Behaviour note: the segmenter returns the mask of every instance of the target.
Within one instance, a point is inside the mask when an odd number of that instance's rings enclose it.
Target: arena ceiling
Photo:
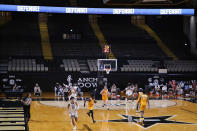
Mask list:
[[[1,4],[24,5],[28,5],[47,6],[63,6],[61,7],[67,6],[71,6],[72,1],[76,1],[78,7],[122,7],[135,7],[139,8],[144,7],[148,8],[159,7],[157,8],[166,7],[173,7],[190,8],[194,8],[194,6],[193,6],[196,0],[33,0],[29,1],[23,0],[1,0],[0,3]]]
[[[194,5],[192,3],[194,2],[191,0],[103,0],[103,1],[105,5],[124,6],[170,6],[168,7],[175,6],[181,6],[190,7]]]

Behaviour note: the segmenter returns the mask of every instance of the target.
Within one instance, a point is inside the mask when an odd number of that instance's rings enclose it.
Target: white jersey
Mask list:
[[[183,89],[181,87],[178,91],[177,89],[177,94],[178,94],[182,95],[183,93]]]
[[[78,117],[78,110],[77,112],[78,108],[77,103],[75,101],[72,105],[72,103],[68,103],[70,104],[69,110],[71,118],[72,117]]]
[[[63,92],[63,88],[61,86],[59,89],[59,92],[63,93],[61,92]]]
[[[133,93],[134,88],[126,88],[126,94],[127,96],[131,96]]]
[[[155,90],[158,91],[160,90],[160,86],[159,85],[155,85]]]
[[[116,93],[116,87],[112,87],[111,92],[112,93]]]
[[[78,86],[73,86],[73,87],[76,91],[78,88]]]
[[[73,87],[71,90],[71,94],[76,94],[76,91]]]
[[[69,97],[69,101],[71,97],[74,97],[76,100],[77,96],[77,93],[75,89],[74,88],[71,88],[70,92],[71,90],[71,95]]]
[[[167,86],[164,85],[162,88],[163,93],[164,92],[167,92]]]

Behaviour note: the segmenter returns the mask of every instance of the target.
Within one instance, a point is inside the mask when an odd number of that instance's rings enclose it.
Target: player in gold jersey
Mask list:
[[[138,93],[138,97],[137,102],[136,112],[139,112],[140,101],[139,101],[141,96],[143,95],[143,90],[144,89],[140,88]]]
[[[100,93],[102,95],[103,107],[106,106],[107,106],[107,107],[109,111],[108,102],[108,98],[109,94],[106,84],[103,89]]]
[[[144,111],[146,108],[148,102],[148,108],[150,108],[149,100],[148,95],[145,94],[145,91],[143,91],[143,96],[142,94],[139,100],[140,104],[140,124],[143,124],[144,120]]]
[[[90,116],[91,115],[93,123],[97,122],[94,120],[94,115],[93,111],[94,107],[94,103],[96,103],[95,99],[94,99],[92,95],[90,98],[86,98],[84,102],[84,108],[85,106],[86,101],[88,101],[88,106],[89,112],[87,112],[87,115]]]

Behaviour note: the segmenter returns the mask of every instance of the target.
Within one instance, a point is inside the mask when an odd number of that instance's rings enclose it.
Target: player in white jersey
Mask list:
[[[134,88],[132,84],[131,86],[130,82],[127,87],[128,88],[124,88],[126,89],[122,91],[126,91],[126,100],[125,98],[126,102],[130,97],[133,101],[133,94]]]
[[[77,92],[74,86],[70,89],[70,94],[69,99],[70,101],[71,97],[75,97],[73,98],[77,99]]]
[[[76,102],[74,97],[71,97],[70,99],[70,103],[68,104],[68,108],[69,114],[71,118],[73,127],[73,130],[76,130],[76,123],[78,120],[78,103]]]
[[[117,96],[116,98],[117,92],[117,88],[115,84],[113,84],[111,88],[111,98],[112,100],[116,100]]]

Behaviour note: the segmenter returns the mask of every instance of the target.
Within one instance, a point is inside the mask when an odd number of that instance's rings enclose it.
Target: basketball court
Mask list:
[[[163,130],[176,131],[196,131],[197,127],[197,105],[193,103],[187,101],[181,100],[150,100],[150,109],[145,109],[145,122],[143,126],[138,124],[140,114],[136,112],[135,107],[136,109],[136,101],[130,101],[126,102],[123,100],[118,101],[108,101],[111,103],[110,110],[102,107],[101,101],[98,101],[95,105],[95,109],[94,111],[96,123],[94,125],[91,119],[86,113],[88,112],[87,107],[83,108],[83,101],[79,101],[79,109],[78,116],[79,114],[79,119],[77,123],[77,130],[92,131],[119,131],[132,130],[134,131],[139,130],[155,131],[160,130],[165,131]],[[31,107],[31,119],[29,122],[29,126],[30,130],[37,131],[43,130],[54,131],[54,130],[59,131],[72,130],[72,126],[67,107],[68,102],[60,100],[59,101],[55,100],[44,100],[42,101],[33,101]]]

